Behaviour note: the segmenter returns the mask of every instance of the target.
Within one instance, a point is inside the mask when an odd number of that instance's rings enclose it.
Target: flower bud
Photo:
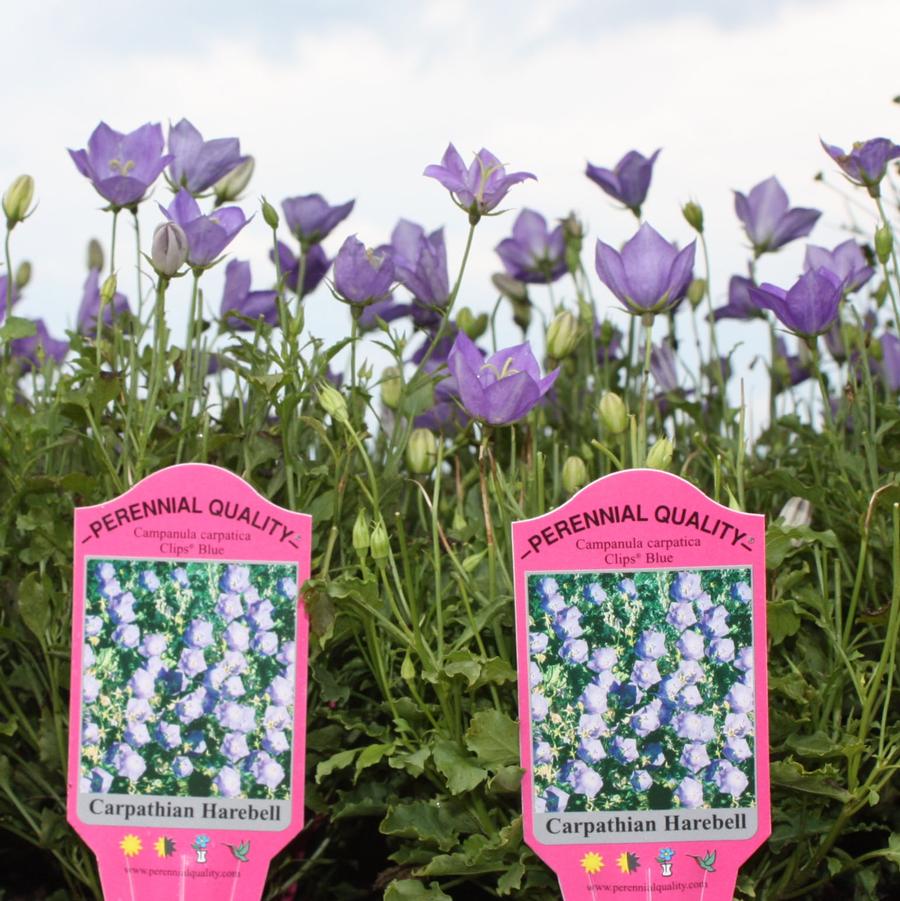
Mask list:
[[[2,208],[7,218],[7,226],[10,230],[19,222],[23,221],[28,215],[34,192],[34,182],[32,177],[28,175],[19,175],[12,183],[4,195],[2,201]]]
[[[812,519],[812,508],[809,501],[798,496],[794,496],[789,499],[783,507],[778,515],[778,519],[782,521],[784,525],[790,528],[803,527],[810,526]]]
[[[393,409],[397,409],[401,399],[403,384],[400,369],[394,366],[388,366],[383,372],[381,382],[381,398],[386,407]]]
[[[320,385],[318,393],[319,402],[323,409],[337,421],[344,423],[349,423],[349,416],[346,401],[339,391],[327,382]]]
[[[468,522],[462,509],[458,506],[454,509],[454,513],[451,528],[458,533],[466,529]]]
[[[112,303],[116,293],[117,287],[117,279],[115,273],[111,273],[104,281],[100,288],[100,295],[101,303],[105,306]]]
[[[704,226],[703,211],[699,204],[689,200],[683,207],[682,211],[684,218],[695,231],[702,234]]]
[[[437,458],[438,447],[436,436],[427,428],[415,428],[412,433],[406,447],[406,461],[411,472],[415,474],[425,474],[433,471]]]
[[[490,277],[494,285],[499,293],[514,303],[528,303],[527,285],[524,283],[504,273],[496,273]]]
[[[93,238],[88,242],[87,255],[87,265],[89,271],[102,271],[104,267],[104,253],[100,243],[97,239]]]
[[[352,542],[353,546],[360,558],[365,558],[370,546],[370,537],[367,517],[364,511],[360,509],[355,520],[352,532]]]
[[[255,162],[253,156],[248,156],[244,161],[221,178],[213,187],[216,206],[237,200],[247,186],[254,171]]]
[[[654,444],[648,453],[646,459],[646,467],[654,469],[667,470],[672,459],[674,450],[674,445],[672,441],[666,437],[663,437]]]
[[[690,282],[686,293],[686,297],[694,310],[700,304],[704,297],[706,292],[706,280],[701,278],[695,278]]]
[[[577,218],[573,211],[566,219],[561,220],[565,245],[565,257],[567,268],[570,273],[575,273],[579,270],[584,233],[583,225]]]
[[[485,333],[488,325],[488,318],[486,314],[482,313],[476,316],[469,307],[464,307],[457,312],[456,323],[460,330],[464,332],[469,338],[475,341]]]
[[[515,324],[522,330],[523,334],[527,333],[529,327],[532,319],[532,305],[530,299],[523,302],[513,302],[513,319]]]
[[[586,465],[583,459],[575,455],[571,455],[565,461],[562,470],[562,483],[565,490],[568,494],[574,494],[578,489],[587,484],[589,478]]]
[[[22,290],[27,286],[31,279],[32,271],[32,266],[28,260],[20,262],[15,274],[15,286],[18,290]]]
[[[278,228],[279,222],[279,217],[276,209],[263,198],[262,201],[262,213],[265,223],[274,230]]]
[[[607,432],[613,435],[621,434],[628,429],[628,415],[625,405],[620,396],[612,392],[607,391],[602,395],[599,407],[599,413],[602,425]]]
[[[189,250],[187,237],[183,229],[177,224],[173,222],[166,222],[158,225],[154,232],[151,248],[151,261],[154,268],[159,275],[168,278],[173,277],[187,260]]]
[[[372,530],[370,538],[370,551],[373,558],[380,566],[390,552],[390,542],[383,521],[379,520]]]
[[[569,356],[576,347],[578,339],[578,323],[576,318],[570,311],[563,311],[554,318],[547,331],[547,350],[550,356],[558,360]]]
[[[875,234],[874,245],[877,258],[881,264],[886,264],[890,258],[893,247],[893,236],[889,226],[883,224],[876,230]]]

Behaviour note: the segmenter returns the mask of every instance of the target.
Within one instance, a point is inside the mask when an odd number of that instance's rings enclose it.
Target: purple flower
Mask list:
[[[666,622],[680,631],[683,631],[697,622],[696,615],[693,606],[690,602],[671,603],[666,616]]]
[[[610,730],[603,713],[587,713],[580,716],[578,728],[578,734],[584,737],[598,737],[608,735]]]
[[[716,661],[724,663],[732,660],[734,657],[735,648],[733,640],[729,638],[716,638],[710,642],[708,656]]]
[[[255,602],[249,607],[247,619],[256,630],[265,631],[274,628],[274,622],[271,615],[274,608],[272,602],[266,599]]]
[[[629,578],[624,578],[618,582],[617,589],[624,594],[628,599],[634,600],[638,598],[638,593],[635,581]]]
[[[126,728],[123,736],[128,744],[135,747],[142,747],[148,744],[151,739],[147,725],[144,723],[133,723]]]
[[[680,391],[680,382],[677,369],[677,360],[671,343],[667,340],[659,344],[651,346],[651,355],[650,370],[659,389],[663,394],[675,393]]]
[[[727,620],[729,615],[727,609],[721,605],[717,605],[714,607],[710,608],[703,612],[701,619],[702,628],[707,638],[721,638],[728,634],[729,628]]]
[[[728,301],[726,305],[715,310],[713,318],[717,321],[727,318],[746,320],[757,318],[762,315],[759,309],[751,299],[749,289],[754,286],[754,282],[750,279],[736,275],[731,277],[729,282]]]
[[[280,652],[276,655],[276,660],[280,663],[286,666],[294,664],[296,659],[296,643],[293,641],[288,641],[282,643]]]
[[[267,631],[262,631],[256,633],[251,642],[253,649],[265,656],[272,656],[277,653],[278,647],[278,637],[275,632]]]
[[[290,745],[287,737],[284,731],[276,730],[277,731],[268,730],[265,734],[262,744],[263,749],[271,754],[279,754],[289,750]]]
[[[216,710],[222,727],[230,731],[249,732],[255,728],[256,715],[253,707],[248,705],[241,705],[231,700],[220,705]]]
[[[10,340],[9,345],[11,356],[15,358],[23,371],[28,371],[39,368],[47,360],[62,361],[68,352],[69,346],[68,341],[52,339],[42,318],[31,322],[35,327],[35,334],[31,336]]]
[[[388,252],[379,253],[368,249],[352,234],[347,237],[339,250],[334,262],[334,284],[336,292],[346,301],[357,304],[367,304],[384,299],[388,294],[394,279],[394,264]]]
[[[702,591],[701,576],[697,573],[686,571],[682,571],[677,574],[670,588],[670,597],[675,601],[692,601],[697,599],[700,595]]]
[[[680,759],[681,766],[690,771],[696,773],[710,764],[710,759],[708,755],[706,744],[699,742],[692,742],[684,747]]]
[[[579,699],[586,712],[592,714],[601,714],[606,712],[608,708],[608,691],[606,687],[598,685],[594,683],[589,683],[585,688]]]
[[[591,583],[584,588],[584,597],[586,601],[600,607],[607,602],[607,595],[605,591],[599,583]]]
[[[637,770],[631,775],[630,782],[635,791],[640,792],[647,791],[653,784],[652,778],[648,772],[643,770]]]
[[[354,206],[354,200],[334,206],[329,205],[319,193],[284,199],[281,203],[289,229],[305,249],[324,240],[338,224],[348,217]]]
[[[101,299],[100,294],[100,272],[96,269],[91,269],[84,284],[82,296],[76,317],[76,327],[79,332],[87,336],[92,336],[96,334],[98,316],[100,312]],[[111,302],[104,304],[103,309],[103,325],[109,328],[119,316],[130,313],[128,301],[124,294],[116,291]]]
[[[560,639],[571,638],[577,638],[583,635],[584,630],[580,624],[582,614],[577,607],[572,606],[562,609],[556,616],[553,623],[553,628],[557,635]]]
[[[171,579],[181,588],[188,588],[190,584],[188,575],[186,571],[183,567],[177,567],[171,571]]]
[[[227,567],[220,580],[220,587],[222,591],[227,592],[241,594],[246,592],[250,587],[250,572],[249,567],[238,564],[229,564]]]
[[[212,623],[206,620],[198,619],[194,619],[190,625],[184,636],[184,641],[187,646],[191,648],[200,649],[206,648],[212,644],[214,640]]]
[[[705,680],[705,673],[700,663],[696,660],[691,659],[687,659],[681,661],[676,672],[679,678],[683,680],[686,685],[694,685]]]
[[[164,747],[168,749],[174,749],[182,744],[181,732],[179,724],[172,723],[160,722],[157,728],[156,733],[160,743]]]
[[[443,229],[438,229],[428,236],[422,227],[414,223],[401,219],[395,227],[391,235],[391,244],[381,249],[387,251],[393,261],[396,279],[411,292],[417,302],[428,307],[442,307],[447,304],[450,293],[446,251]]]
[[[680,704],[687,707],[696,707],[703,703],[703,698],[698,688],[694,685],[689,685],[682,690],[678,700]]]
[[[187,678],[192,678],[207,670],[207,663],[202,649],[188,647],[183,650],[179,659],[178,668]]]
[[[96,793],[108,793],[112,785],[114,776],[106,770],[99,767],[94,767],[90,773],[90,791]]]
[[[587,643],[584,639],[569,638],[564,641],[559,653],[560,657],[569,664],[579,664],[584,662],[588,658],[589,648]]]
[[[207,746],[204,734],[199,731],[194,731],[187,734],[185,738],[185,743],[190,747],[190,753],[197,755],[205,755],[207,751]]]
[[[843,242],[830,251],[826,248],[814,245],[807,245],[804,261],[804,269],[809,270],[824,268],[835,274],[843,282],[843,292],[850,293],[856,291],[870,279],[874,273],[874,269],[867,265],[866,258],[860,246],[853,239]]]
[[[477,223],[481,216],[493,210],[504,198],[509,189],[514,185],[528,179],[536,179],[532,173],[524,172],[506,173],[505,168],[493,154],[483,148],[478,152],[467,169],[460,155],[451,142],[447,148],[440,164],[426,166],[423,175],[437,179],[450,193],[455,203],[469,214],[470,223]]]
[[[553,614],[557,614],[567,609],[566,601],[559,592],[553,594],[547,595],[541,600],[541,607],[548,613]]]
[[[777,393],[801,383],[812,376],[812,371],[808,361],[808,355],[804,357],[798,354],[790,354],[786,341],[780,335],[776,340],[776,351],[774,361],[773,377],[777,388]],[[801,350],[805,347],[802,343]]]
[[[501,350],[484,360],[479,350],[464,332],[458,332],[448,357],[448,368],[456,380],[462,404],[471,417],[492,425],[507,425],[519,420],[529,412],[551,388],[559,373],[558,368],[541,379],[539,365],[527,343]]]
[[[291,578],[280,578],[276,584],[276,590],[281,596],[289,600],[296,600],[297,596],[297,584],[295,580]]]
[[[540,691],[533,691],[531,694],[531,711],[532,721],[538,723],[543,721],[549,713],[549,703],[546,697]]]
[[[591,660],[587,665],[589,669],[598,673],[612,670],[618,659],[617,650],[612,647],[604,647],[595,649],[591,656]]]
[[[257,783],[273,790],[284,780],[285,774],[283,767],[265,752],[257,752],[255,761],[252,766],[251,771],[256,779]]]
[[[788,291],[767,283],[749,289],[752,299],[759,307],[771,310],[784,325],[794,333],[810,338],[827,330],[836,319],[842,295],[842,281],[826,268],[806,271]]]
[[[143,698],[130,698],[126,704],[126,720],[130,723],[143,723],[149,720],[153,715],[153,710],[147,700]]]
[[[543,677],[540,668],[536,662],[530,660],[529,667],[529,685],[531,688],[535,688],[543,682]]]
[[[314,291],[321,282],[332,263],[320,245],[314,244],[306,250],[305,255],[302,296],[306,296]],[[284,284],[297,294],[300,274],[300,258],[296,256],[287,245],[279,241],[277,245],[278,251],[278,264]],[[270,259],[275,259],[274,251],[270,251]]]
[[[231,623],[234,620],[242,616],[244,612],[243,603],[240,596],[236,594],[226,592],[219,595],[216,605],[215,610],[218,615],[227,622]]]
[[[545,792],[546,809],[550,812],[561,812],[565,811],[570,796],[562,789],[556,786],[551,786]]]
[[[666,654],[665,636],[662,632],[654,630],[645,630],[641,635],[635,647],[635,652],[638,657],[644,660],[656,660]]]
[[[158,576],[151,570],[145,570],[140,577],[140,583],[147,591],[154,592],[158,590],[160,586],[160,582]]]
[[[69,151],[71,158],[82,175],[90,179],[98,193],[108,200],[112,209],[134,206],[142,200],[151,185],[172,159],[172,155],[163,155],[164,142],[161,126],[157,124],[146,124],[128,134],[118,132],[101,122],[90,136],[86,150]]]
[[[263,723],[266,730],[280,730],[291,727],[292,719],[289,709],[283,705],[270,705],[266,707],[263,716]]]
[[[774,176],[753,187],[747,196],[735,190],[735,210],[752,244],[756,256],[776,250],[793,240],[808,235],[821,214],[819,210],[802,208],[789,208],[788,194]]]
[[[878,196],[880,183],[886,172],[888,162],[900,156],[900,147],[888,139],[879,137],[862,142],[856,142],[847,154],[839,147],[821,142],[824,149],[841,168],[849,180],[857,184],[867,187],[873,196]]]
[[[611,170],[588,163],[585,174],[610,196],[622,203],[639,217],[642,205],[645,201],[651,178],[653,166],[661,150],[657,150],[648,159],[637,151],[631,150]]]
[[[598,763],[607,756],[606,752],[600,739],[585,737],[580,742],[577,753],[580,758],[586,763],[591,765]]]
[[[529,645],[530,653],[534,655],[543,654],[547,649],[549,642],[549,637],[543,633],[530,633],[529,640]]]
[[[274,704],[284,706],[288,705],[293,702],[294,696],[294,683],[281,676],[276,676],[272,681],[267,689],[267,693]]]
[[[566,780],[572,788],[574,793],[593,799],[603,787],[603,778],[581,760],[576,760],[567,766]]]
[[[250,751],[245,734],[238,732],[232,732],[225,735],[221,745],[221,752],[232,764],[249,755]]]
[[[714,720],[712,716],[698,714],[691,711],[687,711],[677,715],[673,720],[673,725],[679,738],[688,739],[695,741],[706,742],[713,740],[715,733]]]
[[[125,648],[136,648],[140,640],[140,631],[138,627],[132,623],[124,624],[118,626],[113,634],[113,639],[115,643]]]
[[[176,705],[176,713],[183,724],[189,724],[204,715],[206,711],[207,692],[205,688],[200,687],[188,695],[182,698]]]
[[[145,669],[138,669],[133,674],[128,684],[134,696],[140,698],[149,698],[154,694],[155,688],[155,679],[153,675]]]
[[[545,741],[535,741],[533,747],[533,764],[536,765],[548,764],[552,762],[552,749],[549,743]]]
[[[183,119],[169,128],[168,146],[173,159],[169,167],[169,175],[176,186],[185,188],[195,195],[200,194],[249,158],[240,154],[240,143],[238,138],[223,138],[204,141],[199,131],[187,119]]]
[[[82,666],[83,670],[86,670],[93,666],[95,662],[95,656],[93,648],[90,644],[83,644],[82,657]]]
[[[546,598],[556,594],[559,592],[559,586],[557,580],[550,577],[541,578],[538,588],[541,594]]]
[[[100,739],[99,728],[96,723],[87,720],[83,725],[81,739],[83,745],[94,745],[98,744]]]
[[[110,599],[107,604],[107,610],[113,622],[117,624],[130,623],[136,619],[136,615],[133,609],[133,606],[136,600],[131,592],[116,596]]]
[[[737,653],[735,663],[736,668],[745,672],[752,672],[754,665],[754,655],[752,647],[742,647]]]
[[[102,582],[99,589],[101,595],[106,598],[111,599],[115,598],[122,594],[122,590],[118,581],[114,578],[110,578]],[[133,604],[133,595],[131,595],[131,601],[128,602]]]
[[[622,764],[629,764],[638,759],[638,750],[635,738],[624,738],[620,736],[616,736],[610,744],[612,756]]]
[[[658,768],[662,766],[666,763],[665,755],[661,744],[656,742],[645,744],[641,756],[641,760],[645,766],[652,768]]]
[[[688,808],[700,808],[703,804],[703,788],[701,782],[691,777],[685,777],[679,785],[674,794],[681,807]]]
[[[731,598],[742,603],[748,604],[752,602],[753,595],[750,587],[745,581],[741,581],[732,586],[731,593]]]
[[[733,763],[738,764],[748,759],[752,756],[752,751],[746,739],[733,737],[727,739],[724,749],[724,754],[727,759]]]
[[[631,727],[635,734],[643,738],[660,728],[660,713],[662,705],[661,700],[657,699],[632,715],[630,722]]]
[[[251,331],[254,327],[253,323],[244,320],[262,320],[272,327],[278,323],[277,292],[269,290],[251,291],[251,271],[249,262],[232,259],[226,266],[224,287],[220,308],[220,316],[230,328],[236,331]]]
[[[634,665],[631,676],[634,685],[641,690],[645,690],[659,682],[661,677],[655,660],[638,660]]]
[[[245,672],[248,664],[245,655],[237,650],[229,650],[223,655],[222,664],[226,672],[230,674],[241,674]]]
[[[189,245],[188,262],[191,267],[199,269],[211,266],[228,245],[247,223],[244,213],[239,207],[221,207],[209,215],[203,215],[197,202],[187,189],[181,188],[168,208],[159,207],[167,219],[176,223],[184,230]]]
[[[250,636],[249,629],[244,623],[237,621],[233,621],[224,631],[223,636],[229,649],[236,651],[245,651],[249,648]],[[236,597],[232,595],[222,597]]]
[[[139,779],[146,769],[146,764],[143,758],[137,752],[132,752],[125,756],[117,771],[118,775],[124,777],[133,782]]]
[[[240,676],[229,676],[222,682],[222,693],[224,697],[231,699],[235,699],[244,695],[245,693],[243,682]]]
[[[178,778],[186,778],[192,774],[193,770],[193,765],[189,758],[185,756],[177,756],[172,763],[172,770],[174,775]]]
[[[695,249],[695,241],[680,251],[666,240],[646,222],[623,247],[620,253],[598,239],[596,249],[595,266],[601,280],[631,314],[656,313],[673,309],[683,297],[691,280]]]
[[[206,670],[204,678],[204,684],[211,692],[218,692],[221,688],[225,680],[228,676],[228,669],[220,662]]]
[[[722,793],[731,795],[734,799],[740,797],[748,786],[748,778],[742,771],[727,760],[719,760],[712,766],[712,780]]]
[[[221,769],[213,780],[213,784],[220,796],[226,798],[232,798],[241,795],[241,779],[240,774],[234,767],[226,766]]]
[[[725,697],[726,702],[735,713],[746,713],[753,710],[754,704],[754,699],[753,690],[748,686],[741,682],[736,682]]]
[[[545,218],[538,212],[524,208],[516,218],[512,231],[512,237],[504,239],[495,249],[507,272],[513,277],[524,283],[551,283],[566,273],[565,240],[562,223],[550,232]]]
[[[900,338],[886,331],[881,337],[880,341],[882,352],[881,372],[885,383],[889,390],[895,392],[900,391]]]

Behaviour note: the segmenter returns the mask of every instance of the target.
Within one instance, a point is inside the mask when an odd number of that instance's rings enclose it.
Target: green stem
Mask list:
[[[643,465],[647,451],[647,404],[652,348],[652,331],[654,320],[653,314],[645,314],[642,318],[645,334],[645,345],[642,377],[639,422],[638,449],[640,456],[640,464]]]
[[[880,196],[875,197],[876,202],[882,223],[891,235],[891,260],[893,264],[895,278],[900,278],[900,269],[898,266],[892,227],[885,210]],[[885,276],[885,280],[892,303],[895,320],[895,324],[900,328],[900,309],[894,284],[891,282],[886,262],[883,266]]]

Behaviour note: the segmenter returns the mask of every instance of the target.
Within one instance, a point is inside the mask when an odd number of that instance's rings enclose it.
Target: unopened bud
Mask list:
[[[370,541],[370,551],[373,558],[379,564],[387,558],[390,552],[390,544],[387,532],[382,521],[380,519],[375,525],[371,532]]]
[[[262,199],[262,213],[265,223],[274,230],[278,228],[279,222],[279,217],[276,209],[263,198]]]
[[[490,277],[494,285],[500,294],[515,303],[524,303],[528,302],[527,284],[504,273],[496,273]]]
[[[692,308],[696,309],[703,299],[706,293],[706,280],[701,278],[695,278],[689,284],[686,294],[687,298],[690,303]]]
[[[437,461],[438,446],[436,436],[427,428],[415,428],[412,433],[406,447],[406,461],[411,472],[415,474],[426,474],[432,471]]]
[[[31,279],[32,271],[32,267],[29,261],[22,261],[17,268],[15,275],[15,285],[18,290],[22,290],[27,286]]]
[[[87,265],[89,271],[102,271],[104,267],[104,253],[100,243],[97,239],[91,238],[88,244],[87,253]]]
[[[812,519],[812,508],[809,501],[795,495],[788,500],[779,513],[778,518],[788,527],[793,528],[810,526]]]
[[[689,200],[683,207],[682,211],[684,218],[695,231],[701,234],[703,233],[704,224],[703,211],[699,204]]]
[[[34,192],[34,182],[32,177],[28,175],[19,175],[12,183],[2,198],[2,207],[7,219],[7,226],[10,230],[19,222],[23,221],[28,215]]]
[[[403,384],[400,371],[397,367],[391,366],[384,369],[381,382],[381,398],[386,407],[392,409],[396,409],[400,402]]]
[[[876,231],[874,242],[875,250],[878,261],[882,264],[886,264],[891,256],[893,245],[893,236],[890,227],[883,223]]]
[[[670,439],[663,437],[656,442],[647,454],[646,465],[649,468],[663,470],[667,470],[672,459],[674,450],[674,444]]]
[[[159,225],[154,232],[151,248],[151,261],[154,268],[159,275],[168,278],[175,276],[188,257],[188,241],[184,230],[177,224],[173,222],[166,222]]]
[[[318,396],[319,402],[323,409],[337,421],[344,423],[349,422],[349,416],[346,401],[339,391],[331,385],[326,382],[319,387]]]
[[[547,331],[547,350],[550,356],[558,360],[568,357],[577,346],[579,328],[576,317],[570,311],[563,311],[554,318]]]
[[[361,558],[365,557],[370,546],[370,537],[367,517],[364,511],[360,509],[355,520],[352,532],[352,544],[357,553]]]
[[[584,232],[582,224],[573,213],[561,221],[565,246],[565,259],[568,271],[573,274],[579,271]]]
[[[574,494],[578,489],[587,484],[589,478],[586,465],[583,459],[578,456],[573,455],[568,457],[564,463],[562,470],[562,483],[565,490],[568,494]]]
[[[456,319],[456,323],[460,330],[464,332],[471,340],[476,340],[484,334],[487,329],[488,323],[488,319],[487,314],[483,313],[476,316],[469,307],[464,307],[459,310]]]
[[[452,523],[452,529],[456,532],[462,532],[466,527],[468,523],[464,511],[459,507],[455,507]]]
[[[100,288],[100,298],[103,305],[108,305],[113,302],[117,288],[117,279],[115,273],[111,273],[104,281]]]
[[[527,332],[532,320],[532,306],[531,301],[527,300],[523,302],[513,302],[513,319],[515,324],[522,330],[523,334]]]
[[[216,206],[237,200],[247,186],[254,171],[255,162],[253,156],[248,156],[244,161],[225,175],[213,186]]]
[[[599,407],[599,413],[602,425],[607,433],[614,435],[620,434],[628,430],[628,416],[626,407],[621,397],[613,392],[606,392],[602,395]]]
[[[374,365],[366,359],[360,366],[358,370],[358,379],[362,382],[368,382],[374,373]]]

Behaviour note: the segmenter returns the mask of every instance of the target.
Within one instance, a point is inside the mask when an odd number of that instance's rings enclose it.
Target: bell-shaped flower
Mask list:
[[[735,191],[735,211],[744,226],[756,255],[776,250],[793,240],[808,235],[821,215],[819,210],[804,208],[789,208],[788,194],[774,176],[752,187],[748,195]]]
[[[724,306],[717,308],[714,312],[715,321],[728,318],[743,320],[758,318],[763,315],[751,299],[749,289],[755,285],[751,279],[736,275],[731,277],[729,281],[728,300]]]
[[[751,298],[759,307],[771,310],[782,323],[793,332],[806,338],[810,338],[826,331],[836,319],[843,292],[841,279],[828,269],[820,268],[805,272],[791,288],[786,291],[768,283],[750,289]]]
[[[849,180],[867,188],[876,197],[879,192],[879,185],[886,173],[888,162],[900,156],[900,146],[886,138],[880,137],[861,142],[855,142],[848,153],[836,146],[821,141],[823,148],[840,167]]]
[[[645,222],[623,247],[621,253],[601,241],[597,242],[595,264],[600,278],[629,312],[638,315],[649,313],[653,314],[673,309],[683,297],[691,280],[695,251],[694,241],[680,251]]]
[[[91,269],[84,284],[82,298],[76,316],[76,326],[79,332],[87,336],[92,336],[96,334],[97,320],[101,306],[100,287],[100,272],[96,269]],[[116,292],[111,302],[103,305],[103,327],[109,327],[121,314],[130,313],[128,301],[124,294]]]
[[[303,247],[309,247],[319,243],[327,237],[335,227],[349,215],[354,206],[355,200],[333,206],[329,205],[319,193],[284,199],[282,206],[289,229],[300,242]]]
[[[509,275],[522,282],[544,284],[552,282],[564,275],[567,271],[565,237],[562,223],[550,230],[543,215],[533,210],[523,209],[518,215],[513,225],[512,236],[501,241],[495,249]]]
[[[248,221],[240,208],[232,206],[219,208],[209,215],[203,215],[197,202],[188,190],[181,188],[168,208],[160,207],[166,218],[177,223],[186,234],[189,246],[188,263],[192,268],[201,269],[211,266]]]
[[[81,174],[90,179],[98,193],[106,199],[114,210],[134,206],[143,200],[149,188],[173,158],[171,154],[163,154],[164,142],[160,124],[146,124],[128,134],[117,132],[102,121],[90,136],[87,149],[69,150],[70,155]]]
[[[342,245],[334,261],[334,286],[337,293],[345,300],[354,304],[366,304],[385,299],[394,280],[394,265],[389,255],[385,252],[379,253],[366,248],[355,236],[349,236]]]
[[[804,267],[807,271],[823,268],[833,273],[842,281],[844,293],[849,294],[863,286],[874,275],[874,269],[869,265],[861,248],[852,238],[836,246],[833,250],[814,245],[807,245],[804,261]]]
[[[625,154],[612,170],[588,163],[585,174],[610,196],[622,203],[639,217],[641,209],[648,191],[654,164],[661,150],[657,150],[648,158],[633,150]]]
[[[232,259],[226,266],[224,287],[220,308],[220,316],[230,328],[236,331],[248,331],[254,328],[253,324],[244,320],[262,320],[270,326],[278,323],[277,291],[265,290],[251,291],[251,271],[249,262]]]
[[[459,332],[448,355],[448,368],[456,380],[462,404],[471,417],[492,425],[506,425],[514,422],[526,415],[550,389],[559,374],[558,368],[542,378],[539,365],[527,343],[500,350],[485,360],[475,345],[463,332]]]
[[[195,195],[205,191],[249,158],[240,154],[240,141],[236,138],[221,138],[204,141],[201,134],[192,123],[183,118],[174,126],[170,126],[168,138],[168,148],[173,159],[169,166],[169,175],[176,188],[183,187]]]

